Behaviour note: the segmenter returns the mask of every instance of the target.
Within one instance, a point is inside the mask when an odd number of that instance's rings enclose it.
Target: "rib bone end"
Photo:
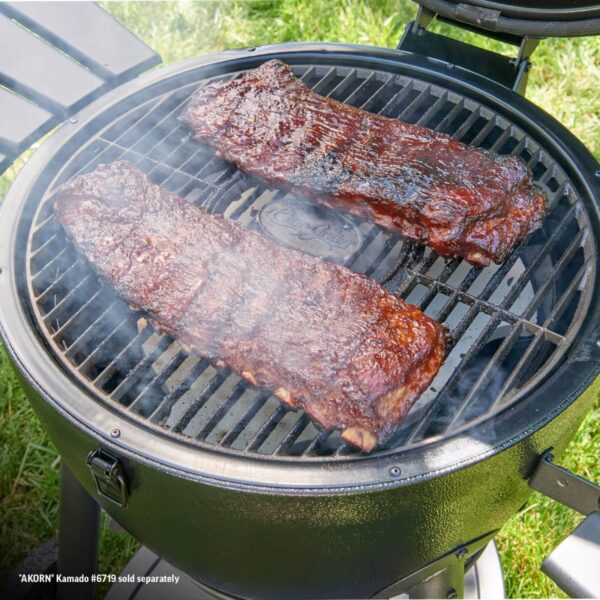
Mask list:
[[[364,451],[369,452],[377,445],[377,439],[373,433],[361,427],[355,426],[346,428],[340,436],[346,441],[358,447]]]

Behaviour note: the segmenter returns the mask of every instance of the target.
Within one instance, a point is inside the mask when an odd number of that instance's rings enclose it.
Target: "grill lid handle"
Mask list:
[[[439,14],[444,20],[448,20],[457,24],[461,23],[488,32],[543,38],[548,37],[567,37],[593,35],[600,33],[600,3],[590,0],[553,0],[549,2],[541,2],[534,0],[511,2],[500,0],[414,0],[419,5]]]

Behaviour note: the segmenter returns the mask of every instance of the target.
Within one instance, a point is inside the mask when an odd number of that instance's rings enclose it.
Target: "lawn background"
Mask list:
[[[164,64],[222,49],[292,41],[338,41],[394,47],[406,23],[414,17],[416,6],[407,0],[282,0],[262,2],[102,2],[103,7],[161,54]],[[56,535],[59,459],[26,401],[19,385],[8,365],[4,349],[0,347],[0,558],[0,580],[39,543]],[[544,41],[534,55],[527,96],[569,128],[600,158],[600,37]],[[497,539],[505,571],[508,597],[565,597],[539,570],[542,559],[581,519],[574,512],[535,493],[523,511],[504,527]],[[600,405],[597,401],[595,408],[588,416],[560,463],[588,478],[600,481]],[[103,528],[101,542],[99,571],[117,573],[135,551],[137,543],[128,536],[115,534]],[[437,24],[433,30],[503,53],[515,55],[515,48]],[[5,193],[25,159],[21,159],[0,180],[0,198]]]

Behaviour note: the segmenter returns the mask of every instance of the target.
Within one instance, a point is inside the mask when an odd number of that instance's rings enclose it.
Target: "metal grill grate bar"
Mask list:
[[[548,316],[544,324],[549,330],[553,323],[559,319],[572,301],[576,293],[580,291],[579,287],[583,285],[591,271],[592,267],[591,265],[592,261],[588,258],[583,264],[576,275],[572,280],[569,286],[565,291]],[[580,318],[584,315],[583,311],[580,311]],[[577,321],[575,316],[572,321]]]
[[[510,290],[499,307],[507,311],[514,302],[527,284],[530,276],[534,273],[544,259],[548,257],[549,253],[558,243],[565,230],[569,221],[566,217],[561,222],[538,254]],[[580,230],[576,238],[570,245],[567,251],[571,256],[578,244],[581,243],[585,230]],[[568,214],[574,212],[572,207]],[[557,277],[553,277],[553,282],[556,278]]]
[[[144,403],[146,394],[150,391],[161,387],[166,381],[183,362],[187,355],[184,351],[178,350],[172,358],[168,362],[160,372],[157,372],[155,376],[150,379],[138,389],[136,389],[135,394],[128,405],[130,410],[138,412],[140,408]]]
[[[95,281],[92,275],[88,273],[82,279],[78,279],[76,284],[72,287],[69,290],[65,295],[59,296],[60,289],[65,283],[69,272],[75,269],[75,262],[72,267],[65,271],[62,276],[52,283],[38,298],[38,302],[43,303],[51,297],[54,299],[53,306],[43,319],[48,325],[62,315],[65,306],[73,299],[78,298],[83,290],[89,291],[91,283]],[[59,301],[55,300],[60,297]]]
[[[222,401],[220,406],[196,436],[196,439],[201,440],[205,440],[210,433],[215,429],[221,420],[231,408],[240,398],[246,390],[247,386],[243,380],[239,380],[224,401]]]
[[[542,344],[545,340],[542,332],[540,331],[535,335],[533,340],[529,344],[526,351],[521,358],[518,364],[511,372],[502,386],[498,394],[497,398],[504,398],[517,382],[521,376],[523,371],[531,366],[532,359],[542,348]]]
[[[230,447],[233,443],[247,427],[252,420],[270,397],[271,396],[270,392],[264,391],[260,391],[256,396],[253,401],[245,412],[235,425],[231,429],[222,439],[220,443],[222,447]]]
[[[431,423],[432,418],[440,407],[448,402],[450,394],[458,382],[463,368],[472,358],[493,332],[502,320],[498,314],[490,318],[470,347],[466,352],[453,373],[449,378],[441,392],[437,396],[436,401],[431,403],[421,420],[416,425],[404,441],[404,443],[413,443],[423,438],[423,437]],[[464,332],[474,319],[474,316],[466,326],[459,326]]]
[[[510,138],[514,137],[513,127],[509,126],[502,132],[497,140],[493,144],[490,148],[490,152],[498,153],[500,150],[506,143]]]
[[[491,315],[496,315],[502,319],[510,323],[514,323],[519,321],[529,330],[537,333],[540,329],[544,329],[548,338],[558,342],[563,341],[565,337],[553,331],[545,329],[535,322],[519,317],[504,309],[496,305],[485,301],[478,297],[472,296],[466,293],[458,292],[457,299],[462,302],[470,305],[475,314],[483,313]],[[443,293],[451,295],[457,290],[432,279],[419,275],[421,282],[435,287]],[[465,329],[460,327],[452,331],[453,336],[461,337]]]
[[[403,120],[411,122],[410,115],[416,112],[418,108],[424,104],[429,96],[429,91],[426,89],[420,91],[413,100],[404,107],[402,111],[398,114],[397,118]]]
[[[440,112],[448,101],[448,93],[444,92],[431,106],[418,121],[418,124],[422,126],[427,126],[434,117],[440,114]]]
[[[110,396],[118,402],[126,392],[134,386],[139,379],[146,373],[148,369],[156,360],[171,344],[171,340],[166,336],[159,336],[155,334],[156,338],[152,349],[138,362],[132,368],[128,369],[127,376],[123,378],[112,392]]]
[[[523,322],[514,327],[496,352],[467,396],[448,424],[446,430],[459,423],[462,416],[480,390],[482,386],[489,378],[499,364],[505,357],[516,341],[524,323]],[[431,411],[425,415],[409,437],[407,442],[413,442],[427,429],[431,417],[435,415],[435,407],[443,402],[458,380],[462,365],[467,363],[472,357],[472,353],[468,352],[464,357],[454,375],[448,380],[444,389],[440,392],[437,402],[431,405]],[[498,398],[503,398],[521,373],[531,362],[530,358],[539,347],[541,342],[549,337],[546,328],[539,327],[534,339],[525,354],[514,368],[511,375],[499,391]],[[558,276],[561,268],[570,260],[574,251],[578,246],[584,231],[582,229],[576,239],[572,241],[568,249],[559,263],[559,268],[554,273],[553,278]],[[494,317],[490,320],[475,344],[476,349],[496,327],[499,321],[498,312]],[[556,344],[565,340],[560,336],[557,341],[556,335],[552,337]],[[537,294],[543,295],[543,289],[548,287],[550,282],[539,290]],[[547,242],[546,247],[550,246],[552,239]],[[535,297],[533,303],[537,302]]]
[[[111,343],[114,344],[113,336],[125,325],[129,323],[129,315],[125,315],[119,320],[117,322],[114,327],[107,332],[106,336],[88,355],[79,366],[80,372],[90,377],[90,372],[99,362],[98,358],[103,352],[108,350],[112,352]]]
[[[381,96],[388,92],[388,91],[396,82],[396,78],[393,76],[389,76],[384,80],[379,88],[371,94],[371,96],[364,101],[360,106],[362,109],[370,111],[372,107],[376,105],[379,100]]]
[[[305,429],[310,424],[310,420],[306,414],[301,413],[293,425],[275,448],[273,454],[287,455],[289,452],[292,445],[294,444]]]
[[[500,365],[514,346],[523,331],[523,327],[520,323],[516,323],[512,327],[509,334],[505,338],[498,349],[489,361],[460,406],[456,411],[452,419],[449,423],[447,430],[461,422],[463,415],[484,386],[497,371]]]
[[[63,340],[65,333],[71,326],[80,322],[84,313],[95,303],[96,303],[103,293],[105,291],[103,287],[99,287],[86,302],[79,307],[74,313],[70,315],[66,321],[60,325],[59,329],[55,333],[53,337],[56,340]]]
[[[513,252],[503,265],[479,269],[457,259],[444,261],[429,249],[420,248],[369,223],[359,223],[362,247],[343,262],[351,268],[369,275],[449,326],[454,337],[447,371],[441,372],[390,443],[389,448],[415,443],[487,416],[516,397],[560,360],[584,311],[583,288],[588,285],[594,250],[578,198],[563,171],[539,144],[507,119],[457,92],[401,75],[344,67],[311,65],[298,68],[303,80],[316,91],[374,112],[435,128],[465,142],[523,157],[548,193],[550,216],[545,226]],[[29,261],[37,308],[50,329],[60,355],[76,366],[83,380],[114,406],[119,405],[156,426],[185,436],[196,444],[222,447],[232,452],[301,457],[343,457],[357,452],[335,433],[318,432],[305,414],[292,412],[266,391],[258,391],[229,371],[215,371],[209,361],[189,356],[168,336],[158,335],[152,326],[128,312],[109,287],[101,285],[68,244],[64,246],[48,197],[36,216],[37,225],[32,228]],[[204,79],[138,102],[123,109],[118,118],[80,149],[57,176],[54,185],[101,163],[123,158],[135,163],[161,185],[205,209],[222,213],[248,227],[257,227],[256,214],[264,204],[283,198],[285,192],[268,189],[215,156],[213,151],[195,142],[176,118],[191,91],[209,82]],[[511,367],[500,381],[496,371]],[[475,377],[468,372],[476,365]]]
[[[462,140],[468,131],[475,123],[481,116],[481,108],[478,106],[452,135],[453,139]]]
[[[255,434],[250,439],[247,445],[247,449],[253,451],[258,450],[288,411],[280,404],[271,414],[269,418],[265,420],[261,427],[259,427]]]
[[[114,300],[109,302],[105,308],[101,309],[94,321],[91,323],[73,339],[70,341],[68,350],[65,356],[70,359],[78,352],[79,348],[85,340],[95,336],[95,328],[104,321],[105,317],[115,313],[115,308],[120,307],[120,304],[118,300]],[[56,333],[60,335],[60,330]],[[68,326],[68,322],[64,325]]]
[[[152,334],[152,328],[146,327],[134,337],[117,353],[112,361],[110,361],[108,365],[97,374],[93,381],[94,385],[99,388],[103,388],[108,380],[114,373],[118,369],[118,365],[124,363],[125,357],[135,349],[140,347]]]
[[[473,139],[471,143],[475,146],[480,146],[482,143],[491,132],[493,128],[497,126],[497,118],[495,117],[487,121],[487,123],[481,130]]]
[[[48,285],[55,282],[58,278],[66,269],[65,265],[67,257],[73,256],[69,248],[64,248],[40,270],[34,275],[32,282],[32,286],[34,289],[45,289],[45,281],[49,281]],[[69,267],[75,261],[74,256],[68,265]]]
[[[356,89],[352,91],[345,101],[349,104],[355,106],[357,105],[356,101],[363,93],[368,87],[375,79],[375,73],[370,73],[367,78],[362,81]]]
[[[403,86],[401,90],[394,95],[384,106],[380,113],[382,115],[388,117],[394,117],[394,112],[398,109],[402,109],[406,100],[408,99],[415,90],[415,83],[411,80]]]
[[[567,250],[562,256],[554,268],[550,276],[541,287],[537,290],[533,299],[523,314],[524,318],[530,319],[537,309],[541,300],[560,276],[576,252],[581,246],[582,241],[587,233],[587,229],[583,229],[578,232],[575,238],[570,244]]]
[[[174,404],[178,401],[181,396],[191,388],[193,384],[207,368],[210,364],[208,359],[199,359],[181,383],[165,396],[149,415],[149,420],[155,423],[159,423],[165,420],[169,414]]]
[[[319,80],[317,83],[312,86],[312,88],[316,93],[323,94],[325,87],[335,78],[337,74],[337,70],[335,67],[331,67]]]
[[[215,374],[206,386],[198,393],[194,394],[194,400],[191,405],[187,410],[184,410],[182,415],[172,420],[171,429],[175,432],[180,433],[198,411],[206,402],[209,397],[214,393],[225,380],[227,376],[223,373],[217,372]],[[174,404],[171,409],[172,412],[175,405]]]
[[[330,93],[330,97],[337,99],[346,98],[348,92],[347,91],[350,87],[356,81],[357,75],[357,69],[350,69],[349,71],[337,85],[333,89]]]

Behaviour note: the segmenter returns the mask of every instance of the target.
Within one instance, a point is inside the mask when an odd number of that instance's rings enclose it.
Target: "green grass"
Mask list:
[[[351,42],[395,47],[404,25],[415,15],[414,5],[406,0],[282,0],[263,2],[186,2],[104,3],[105,8],[159,52],[167,63],[222,49],[278,42],[319,40]],[[0,579],[38,544],[56,534],[59,459],[28,404],[14,375],[9,368],[4,350],[0,348],[0,574]],[[570,40],[547,40],[536,50],[527,96],[565,124],[600,158],[600,45],[599,39],[581,38]],[[542,559],[581,519],[571,511],[535,493],[523,512],[511,519],[498,537],[509,597],[543,597],[562,596],[559,590],[538,570]],[[560,463],[592,479],[600,480],[600,406],[597,402]],[[131,538],[102,529],[100,572],[117,572],[138,547]],[[514,54],[514,48],[466,33],[453,31],[453,36],[499,52]],[[22,165],[23,158],[0,179],[0,197],[6,193],[10,183]],[[434,25],[434,31],[450,33],[447,25]]]

